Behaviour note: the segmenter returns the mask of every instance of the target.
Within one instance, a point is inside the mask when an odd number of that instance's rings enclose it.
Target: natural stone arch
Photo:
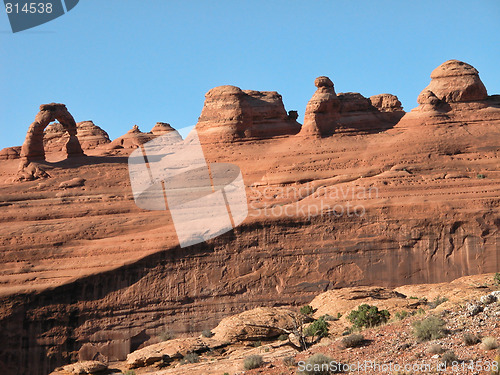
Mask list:
[[[60,122],[69,135],[69,139],[66,145],[67,157],[83,156],[84,154],[77,137],[77,130],[76,123],[73,117],[69,112],[64,104],[54,103],[42,104],[40,107],[40,112],[36,115],[35,120],[29,127],[24,143],[21,149],[21,167],[27,165],[33,161],[45,161],[45,152],[43,143],[44,131],[47,126],[52,122],[56,120]]]

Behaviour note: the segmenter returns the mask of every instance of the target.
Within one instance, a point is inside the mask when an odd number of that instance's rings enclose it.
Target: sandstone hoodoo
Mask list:
[[[307,105],[303,124],[300,135],[319,137],[329,136],[335,133],[343,133],[360,134],[377,132],[387,130],[395,125],[405,113],[396,95],[384,94],[377,95],[367,98],[359,93],[348,92],[336,94],[331,80],[327,76],[316,77],[315,84],[317,90]]]
[[[76,122],[77,136],[81,146],[84,151],[94,149],[102,145],[105,145],[111,142],[107,133],[91,121]],[[63,151],[68,140],[68,136],[63,125],[59,123],[54,123],[47,126],[44,133],[44,148],[46,153]]]
[[[281,95],[276,92],[244,90],[234,86],[222,86],[211,89],[205,96],[205,102],[196,128],[201,140],[212,142],[239,140],[254,138],[267,138],[280,135],[295,134],[299,132],[300,126],[293,114],[289,116],[284,107]]]
[[[317,89],[313,96],[307,104],[304,117],[304,123],[300,133],[301,135],[324,136],[332,134],[337,126],[337,122],[340,117],[340,102],[335,92],[333,82],[327,77],[321,76],[316,78],[314,83]]]
[[[35,120],[30,126],[27,133],[25,141],[21,149],[22,166],[26,166],[33,161],[45,161],[45,153],[43,141],[45,128],[53,121],[58,120],[64,129],[68,134],[68,138],[64,147],[68,157],[85,155],[84,154],[77,136],[77,129],[75,121],[73,117],[68,111],[64,104],[53,103],[40,105],[40,112],[36,115]]]

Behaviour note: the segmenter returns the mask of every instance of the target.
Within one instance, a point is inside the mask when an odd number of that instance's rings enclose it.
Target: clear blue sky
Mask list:
[[[287,110],[298,110],[302,120],[306,104],[315,90],[313,83],[315,76],[326,75],[333,80],[337,92],[355,91],[367,96],[386,92],[398,95],[406,110],[415,107],[418,94],[428,84],[430,71],[448,59],[464,60],[477,68],[490,94],[500,93],[500,1],[361,1],[235,0],[229,1],[119,0],[82,0],[73,10],[56,20],[27,31],[12,34],[4,11],[0,16],[1,93],[0,108],[0,148],[22,144],[27,129],[42,103],[64,102],[77,121],[92,120],[116,139],[137,123],[143,131],[149,131],[156,121],[168,122],[178,129],[195,124],[202,108],[205,93],[216,85],[231,84],[246,89],[278,91],[282,96]]]

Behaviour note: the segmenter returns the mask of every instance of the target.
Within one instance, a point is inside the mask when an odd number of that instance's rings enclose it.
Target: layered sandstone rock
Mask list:
[[[243,90],[234,86],[221,86],[210,90],[205,96],[205,102],[196,129],[201,138],[208,141],[223,141],[240,140],[252,138],[266,138],[280,135],[295,134],[300,130],[300,124],[296,122],[296,117],[288,115],[284,107],[281,95],[276,92],[265,92],[249,90]]]
[[[307,104],[304,118],[304,122],[300,134],[319,137],[320,136],[325,136],[333,133],[339,124],[337,122],[340,117],[340,102],[335,92],[333,82],[327,77],[321,76],[316,78],[314,83],[317,89],[313,96]]]
[[[7,160],[18,159],[20,156],[21,147],[19,146],[16,146],[12,147],[8,147],[1,150],[0,151],[0,160]]]
[[[322,137],[338,133],[347,133],[358,134],[383,131],[395,125],[404,114],[401,104],[396,96],[389,94],[381,94],[367,98],[359,93],[349,92],[336,94],[331,80],[327,77],[322,76],[315,79],[317,90],[307,105],[303,125],[300,134],[316,137]]]
[[[145,133],[141,132],[138,126],[134,125],[131,130],[130,130],[124,135],[114,140],[107,146],[111,149],[117,149],[121,148],[130,149],[134,149],[147,142],[153,139],[157,136],[151,133]]]
[[[486,89],[480,78],[477,70],[469,64],[456,60],[449,60],[437,67],[431,74],[431,82],[419,95],[417,99],[419,106],[405,115],[397,125],[398,128],[413,128],[417,129],[428,126],[446,126],[450,123],[464,123],[468,121],[500,120],[500,110],[496,96],[488,97]]]
[[[166,134],[176,130],[170,125],[171,124],[161,122],[157,122],[150,132],[151,133],[156,136],[158,136]]]
[[[90,150],[102,145],[105,145],[111,142],[107,133],[91,121],[76,122],[77,134],[82,150]],[[44,133],[44,147],[47,152],[56,152],[63,151],[69,137],[65,130],[63,125],[59,123],[54,123],[47,126]]]
[[[82,148],[77,137],[77,129],[75,121],[73,117],[68,111],[64,104],[53,103],[40,105],[40,112],[36,115],[35,120],[29,127],[25,141],[21,149],[22,167],[27,165],[33,161],[45,160],[45,154],[43,142],[45,128],[53,121],[58,120],[68,134],[67,142],[64,146],[68,157],[84,155]]]

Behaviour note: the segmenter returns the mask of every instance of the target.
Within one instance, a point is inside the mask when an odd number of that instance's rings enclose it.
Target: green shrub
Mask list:
[[[328,314],[326,314],[320,317],[320,319],[322,319],[326,321],[337,321],[339,318],[333,316]]]
[[[199,355],[193,352],[194,353],[189,353],[184,356],[182,362],[185,363],[197,363],[201,360],[200,359]]]
[[[286,366],[291,367],[295,367],[297,364],[294,357],[292,356],[288,356],[284,358],[283,359],[283,364]]]
[[[299,372],[299,374],[304,375],[327,375],[332,373],[330,364],[334,361],[333,359],[324,355],[319,353],[313,355],[305,362],[303,371]],[[341,371],[336,371],[333,373],[337,373]]]
[[[482,339],[482,345],[481,345],[484,350],[493,350],[498,348],[498,343],[495,337],[486,337]]]
[[[308,316],[313,314],[316,310],[314,309],[309,305],[305,305],[300,308],[300,313]]]
[[[441,345],[437,344],[433,344],[427,349],[427,353],[432,354],[441,354],[445,351],[444,350]]]
[[[260,340],[258,341],[256,341],[252,343],[252,346],[255,347],[260,347],[262,344]]]
[[[479,179],[483,179],[487,177],[483,174],[477,174],[477,178]]]
[[[413,333],[419,340],[423,341],[427,341],[442,338],[445,334],[445,322],[441,319],[435,316],[431,316],[427,318],[413,323]]]
[[[395,315],[395,319],[397,320],[401,320],[405,319],[409,315],[408,311],[402,310],[404,311],[396,312]]]
[[[463,337],[464,344],[468,346],[476,345],[477,344],[482,341],[481,340],[480,337],[474,334],[469,333],[465,333]]]
[[[171,340],[175,338],[175,336],[173,332],[169,330],[166,330],[162,332],[158,335],[158,337],[160,340],[161,341],[166,341]]]
[[[498,272],[496,273],[495,273],[494,277],[494,281],[496,285],[500,285],[500,273]]]
[[[262,356],[258,355],[251,355],[245,359],[244,362],[244,368],[245,370],[249,370],[261,367],[263,364],[264,363],[263,360]]]
[[[214,333],[210,330],[203,330],[202,332],[202,336],[208,338],[210,338],[214,336]]]
[[[226,372],[222,375],[230,375],[228,374],[230,373]]]
[[[374,327],[387,322],[390,317],[390,313],[386,310],[381,310],[380,312],[376,306],[371,306],[367,304],[361,304],[358,309],[350,312],[348,319],[356,328],[360,328],[365,327],[367,328]]]
[[[453,362],[457,362],[459,361],[458,358],[453,351],[447,351],[447,352],[443,354],[440,361],[446,365],[446,367],[451,367],[453,364]]]
[[[429,304],[430,309],[434,309],[441,304],[449,300],[445,297],[438,296],[431,302]]]
[[[360,334],[352,334],[350,335],[345,337],[341,340],[342,344],[345,348],[351,348],[358,347],[363,345],[365,341],[364,336]]]
[[[123,375],[136,375],[135,371],[133,370],[128,370],[124,372]]]
[[[319,338],[328,336],[328,331],[329,323],[327,322],[321,317],[308,326],[305,331],[305,335],[307,336]]]
[[[288,334],[280,334],[282,335],[278,336],[278,340],[280,341],[284,341],[288,340],[289,336]]]

